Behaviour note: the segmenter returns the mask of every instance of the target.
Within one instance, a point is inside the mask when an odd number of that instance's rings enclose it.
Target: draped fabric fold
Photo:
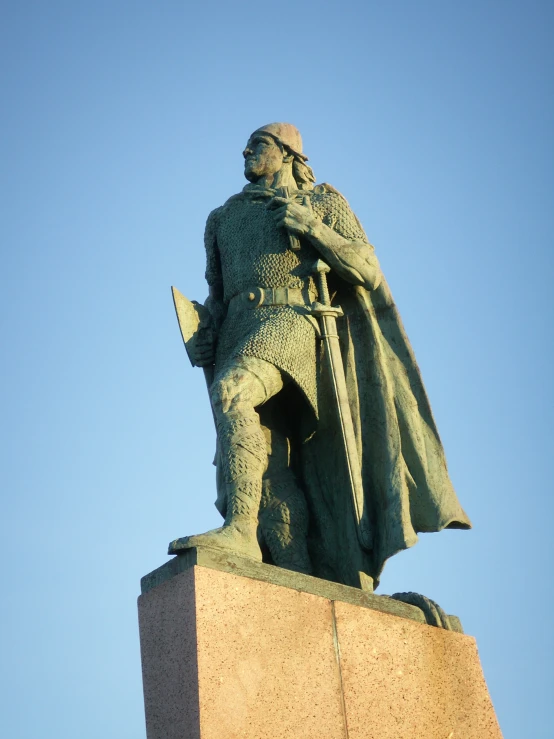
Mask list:
[[[373,534],[373,549],[367,553],[359,546],[349,492],[344,485],[344,464],[337,441],[338,430],[323,362],[320,367],[321,379],[320,421],[317,433],[303,445],[301,455],[302,474],[311,513],[310,548],[314,554],[313,561],[321,563],[316,575],[358,587],[363,586],[364,573],[372,577],[376,586],[387,558],[417,543],[417,532],[433,532],[448,528],[471,529],[471,524],[459,502],[449,477],[444,452],[415,358],[387,284],[384,280],[373,293],[337,280],[334,302],[343,308],[346,317],[338,321],[347,385],[361,462],[364,487],[364,503],[369,513]]]

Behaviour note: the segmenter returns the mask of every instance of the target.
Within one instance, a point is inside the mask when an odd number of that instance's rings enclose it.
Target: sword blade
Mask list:
[[[360,463],[348,395],[337,329],[336,318],[331,315],[322,315],[320,319],[327,363],[332,384],[341,431],[341,438],[348,471],[348,479],[353,503],[359,541],[363,549],[370,550],[372,545],[372,538],[367,516],[364,512],[364,494]]]

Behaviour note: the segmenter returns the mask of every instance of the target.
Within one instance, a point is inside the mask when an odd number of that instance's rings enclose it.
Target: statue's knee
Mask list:
[[[223,377],[213,383],[210,393],[211,402],[215,414],[218,419],[223,415],[238,415],[246,417],[251,417],[255,413],[256,399],[251,387],[247,380],[238,382],[231,378]]]
[[[216,417],[232,412],[237,412],[241,410],[240,394],[241,390],[239,386],[229,378],[223,377],[214,382],[210,390],[210,397],[213,409]]]
[[[218,379],[213,382],[209,390],[211,404],[215,412],[216,412],[223,407],[225,400],[228,396],[228,382],[224,379]]]

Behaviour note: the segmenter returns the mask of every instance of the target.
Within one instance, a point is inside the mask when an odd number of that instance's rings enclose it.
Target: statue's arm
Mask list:
[[[209,311],[212,318],[212,325],[216,335],[226,315],[226,306],[224,302],[224,294],[220,255],[217,243],[217,224],[220,207],[210,213],[206,225],[204,239],[206,255],[206,268],[205,275],[209,288],[209,295],[205,302],[205,306]]]
[[[206,254],[206,268],[205,275],[209,288],[209,294],[204,304],[209,313],[210,321],[202,321],[196,336],[194,346],[188,353],[192,352],[192,360],[195,365],[204,367],[212,365],[215,361],[215,355],[219,330],[226,314],[226,306],[224,302],[222,273],[219,253],[217,245],[217,209],[209,215],[206,225],[204,239]]]
[[[374,253],[374,247],[366,241],[361,239],[348,239],[319,219],[315,218],[310,224],[306,236],[320,253],[323,258],[338,275],[348,282],[365,287],[368,290],[374,290],[379,286],[382,276],[378,260]]]
[[[300,236],[307,238],[320,253],[322,257],[337,274],[348,282],[373,290],[379,286],[382,278],[380,267],[372,245],[368,241],[361,225],[342,195],[328,186],[320,186],[325,189],[324,212],[320,218],[311,207],[277,197],[273,199],[269,207],[274,210],[274,216],[277,224]]]

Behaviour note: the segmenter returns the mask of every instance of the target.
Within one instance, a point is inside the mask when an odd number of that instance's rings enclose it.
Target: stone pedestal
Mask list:
[[[484,680],[474,638],[423,624],[420,609],[346,587],[215,553],[191,551],[188,557],[180,557],[143,579],[143,595],[138,599],[147,731],[148,739],[498,739],[502,738]],[[291,582],[288,587],[271,581],[284,579]]]

